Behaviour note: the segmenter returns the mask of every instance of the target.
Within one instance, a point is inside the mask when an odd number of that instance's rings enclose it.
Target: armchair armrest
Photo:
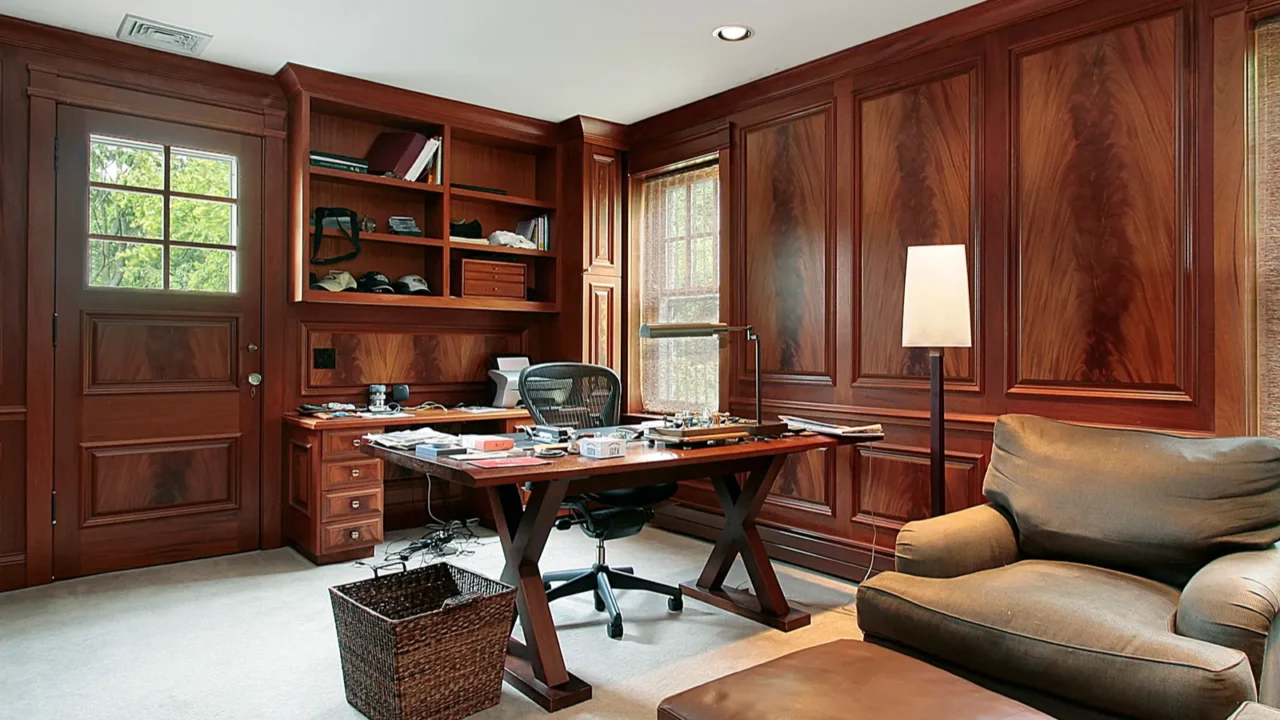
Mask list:
[[[944,578],[964,575],[1013,563],[1017,560],[1018,552],[1017,540],[1011,521],[999,510],[988,504],[933,518],[908,523],[898,533],[895,551],[897,571],[916,576]]]
[[[1191,579],[1182,592],[1176,617],[1176,634],[1243,651],[1249,660],[1255,679],[1259,681],[1259,698],[1264,704],[1275,705],[1280,698],[1280,640],[1273,631],[1273,623],[1280,611],[1280,548],[1273,547],[1264,550],[1239,552],[1217,558],[1200,569]]]

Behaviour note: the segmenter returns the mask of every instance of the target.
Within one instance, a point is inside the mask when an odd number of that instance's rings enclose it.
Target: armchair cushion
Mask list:
[[[1025,560],[1006,566],[948,579],[916,577],[899,573],[883,573],[860,586],[857,599],[858,623],[865,634],[903,644],[994,678],[1041,690],[1113,714],[1138,718],[1217,720],[1227,716],[1243,701],[1257,699],[1248,659],[1240,651],[1177,635],[1172,629],[1179,591],[1162,583],[1108,569],[1057,561]]]
[[[1256,679],[1262,675],[1267,639],[1280,608],[1280,549],[1273,547],[1266,550],[1230,554],[1212,561],[1194,575],[1183,591],[1178,607],[1176,630],[1181,635],[1240,650],[1248,656]]]
[[[984,483],[984,495],[1013,516],[1018,532],[1020,552],[1026,557],[1069,560],[1123,569],[1179,585],[1210,560],[1228,552],[1266,548],[1280,541],[1280,441],[1264,438],[1186,438],[1146,431],[1105,429],[1068,424],[1028,415],[1005,415],[995,425],[993,455]]]
[[[897,571],[917,576],[942,578],[953,577],[1011,564],[1017,560],[1018,548],[1014,530],[1008,518],[993,505],[981,505],[938,517],[907,523],[897,535],[895,554]]]

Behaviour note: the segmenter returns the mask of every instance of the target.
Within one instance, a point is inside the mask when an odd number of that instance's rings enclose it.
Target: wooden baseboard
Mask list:
[[[874,562],[869,547],[859,544],[810,535],[798,530],[761,524],[758,528],[762,539],[771,558],[853,581],[863,581],[869,564],[873,566],[872,575],[895,568],[892,553],[879,549],[874,553]],[[725,518],[720,514],[676,502],[660,507],[652,524],[657,527],[710,540],[718,539]]]
[[[26,553],[18,552],[16,553],[0,554],[0,592],[22,588],[27,586],[26,577]]]

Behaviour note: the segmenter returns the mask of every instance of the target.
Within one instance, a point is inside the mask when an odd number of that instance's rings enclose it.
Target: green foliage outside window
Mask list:
[[[167,287],[176,291],[235,292],[234,274],[236,233],[236,205],[232,203],[177,197],[169,197],[169,237],[172,241],[217,246],[229,249],[172,247],[161,244],[94,239],[89,240],[89,285],[97,286],[157,289],[165,288],[164,259],[168,251],[169,273]],[[95,138],[90,145],[90,181],[136,189],[140,192],[91,186],[89,201],[89,232],[93,234],[163,241],[165,226],[164,194],[144,191],[163,191],[165,184],[165,157],[163,146]],[[173,191],[213,197],[235,198],[235,158],[175,149],[171,150],[169,183]]]

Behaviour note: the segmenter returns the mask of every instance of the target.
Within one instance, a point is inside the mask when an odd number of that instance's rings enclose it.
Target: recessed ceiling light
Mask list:
[[[740,25],[724,25],[716,28],[713,32],[713,36],[721,40],[729,42],[736,42],[746,40],[754,35],[754,30],[746,26]]]

